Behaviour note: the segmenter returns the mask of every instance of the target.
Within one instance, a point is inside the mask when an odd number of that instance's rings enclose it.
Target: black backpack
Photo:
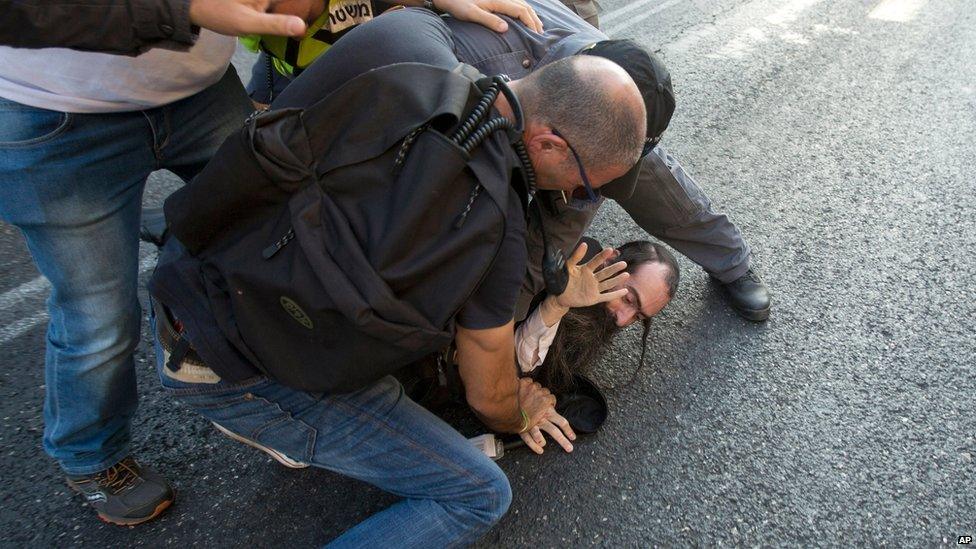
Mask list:
[[[414,62],[380,68],[356,77],[309,108],[273,110],[249,119],[241,132],[229,138],[200,175],[165,201],[165,210],[171,234],[149,286],[151,292],[181,323],[184,335],[199,356],[224,379],[244,379],[258,371],[290,387],[310,391],[342,392],[359,388],[448,345],[455,334],[454,317],[484,279],[496,257],[510,218],[522,222],[531,181],[521,175],[528,164],[518,127],[502,117],[491,118],[490,104],[504,92],[522,120],[518,102],[499,78],[487,79],[463,64],[453,71]]]

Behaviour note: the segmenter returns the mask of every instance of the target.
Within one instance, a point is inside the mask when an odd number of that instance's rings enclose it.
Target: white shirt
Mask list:
[[[153,49],[136,57],[79,51],[61,48],[27,49],[0,46],[0,97],[30,106],[62,112],[81,113],[100,113],[138,111],[171,103],[195,94],[220,80],[226,71],[235,50],[235,39],[203,29],[194,46],[187,51]]]
[[[559,320],[552,327],[546,327],[541,314],[541,307],[537,307],[530,315],[515,331],[516,354],[520,369],[524,374],[532,371],[544,362],[559,326]]]

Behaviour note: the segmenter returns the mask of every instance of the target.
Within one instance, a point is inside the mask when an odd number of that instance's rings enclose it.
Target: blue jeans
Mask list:
[[[138,237],[143,187],[150,172],[166,168],[187,181],[203,167],[229,133],[239,127],[252,108],[235,71],[230,68],[222,80],[198,94],[172,104],[144,111],[106,114],[71,114],[35,108],[0,98],[0,218],[20,228],[39,271],[52,283],[48,306],[50,321],[47,333],[44,449],[71,475],[91,474],[111,466],[129,453],[129,423],[137,404],[133,352],[139,341],[141,313],[137,297]]]
[[[403,497],[401,501],[363,521],[330,543],[328,547],[451,547],[472,544],[505,514],[512,499],[508,479],[498,466],[449,425],[407,397],[398,381],[388,376],[366,388],[348,394],[330,395],[294,390],[261,376],[234,383],[220,381],[210,369],[186,364],[175,373],[164,365],[164,354],[157,337],[156,346],[157,368],[163,388],[201,415],[231,431],[285,454],[291,459],[346,475]]]

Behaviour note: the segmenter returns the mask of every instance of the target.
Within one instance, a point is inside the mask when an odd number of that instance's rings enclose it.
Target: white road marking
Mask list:
[[[601,26],[607,34],[612,36],[622,32],[658,13],[682,2],[682,0],[669,0],[655,7],[654,7],[643,13],[618,24],[609,23],[605,25],[601,16]],[[607,18],[616,18],[625,13],[630,13],[631,9],[618,9],[608,14]],[[648,0],[641,0],[635,5],[642,7],[650,3]]]
[[[764,19],[771,24],[782,26],[793,22],[806,10],[822,0],[792,0],[780,6],[778,10]]]
[[[46,311],[42,311],[28,317],[22,318],[17,321],[0,328],[0,345],[4,345],[9,342],[19,337],[39,324],[48,320],[48,315]]]
[[[708,57],[717,59],[728,58],[739,59],[755,54],[757,49],[774,40],[803,46],[810,45],[810,37],[792,28],[798,19],[813,6],[819,4],[824,0],[789,0],[785,2],[774,0],[756,0],[742,5],[719,21],[691,31],[665,47],[670,52],[690,51],[693,46],[705,40],[713,44],[713,40],[724,38],[724,42],[717,46],[709,44],[701,53]],[[637,22],[642,16],[624,23],[628,26]]]
[[[924,6],[928,0],[882,0],[868,15],[869,18],[887,21],[898,22],[907,22],[913,19],[918,10]]]
[[[50,289],[50,283],[42,275],[38,277],[6,292],[0,295],[0,314],[2,314],[23,302],[34,298]]]
[[[605,32],[607,31],[607,25],[612,23],[612,21],[625,17],[634,12],[638,11],[659,0],[637,0],[636,2],[628,3],[615,9],[599,15],[600,23]]]
[[[51,287],[49,282],[44,277],[40,276],[0,295],[0,315],[5,316],[9,315],[13,316],[15,307],[24,302],[44,298]],[[4,345],[19,337],[39,324],[48,320],[48,314],[42,307],[41,311],[18,319],[0,327],[0,345]],[[153,250],[140,259],[139,270],[140,275],[152,269],[157,259],[157,253]]]

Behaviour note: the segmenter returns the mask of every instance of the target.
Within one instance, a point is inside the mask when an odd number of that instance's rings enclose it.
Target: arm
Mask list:
[[[503,326],[487,329],[473,330],[458,326],[456,337],[459,371],[465,390],[465,395],[469,405],[482,421],[491,429],[501,432],[518,433],[525,427],[519,400],[519,381],[516,375],[513,352],[514,344],[513,322],[509,322]],[[523,404],[523,409],[529,417],[530,425],[535,425],[544,415],[544,406],[538,406],[535,400]],[[556,401],[549,395],[549,399],[541,399],[551,407]]]
[[[554,338],[562,317],[573,307],[585,307],[611,300],[626,294],[626,289],[612,291],[628,278],[629,274],[620,272],[627,267],[623,261],[604,267],[604,263],[618,252],[610,248],[605,248],[585,264],[581,264],[587,250],[587,243],[581,243],[576,249],[568,262],[569,282],[565,291],[558,296],[549,295],[543,301],[519,327],[516,333],[516,348],[520,367],[523,372],[530,372],[543,363]]]
[[[554,322],[546,320],[549,316],[545,310],[549,302],[548,297],[540,306],[535,309],[525,321],[518,326],[515,333],[516,349],[516,354],[520,369],[524,373],[530,373],[544,362],[549,348],[554,340],[562,314],[558,315]]]
[[[152,47],[180,50],[188,49],[196,40],[200,26],[225,34],[259,33],[264,34],[302,35],[306,26],[300,18],[290,15],[264,13],[272,5],[272,0],[113,0],[106,2],[92,2],[61,0],[0,0],[0,44],[28,48],[59,47],[118,54],[136,55]]]

